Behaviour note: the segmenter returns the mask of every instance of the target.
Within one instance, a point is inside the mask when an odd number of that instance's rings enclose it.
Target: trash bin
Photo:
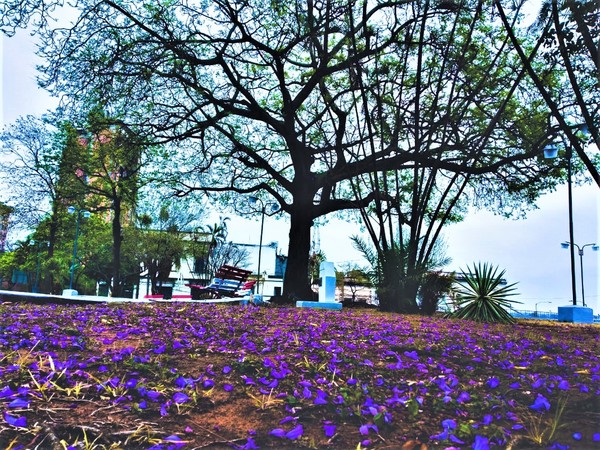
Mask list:
[[[172,298],[173,290],[173,286],[168,286],[162,285],[164,286],[158,286],[157,288],[157,292],[158,294],[162,294],[164,299],[170,299]]]
[[[97,294],[99,296],[108,297],[109,287],[108,283],[105,281],[100,281],[99,283],[98,281]]]

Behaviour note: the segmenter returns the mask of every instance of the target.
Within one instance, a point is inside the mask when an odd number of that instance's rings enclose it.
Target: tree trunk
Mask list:
[[[116,198],[113,201],[113,209],[114,215],[112,223],[112,227],[113,247],[112,252],[113,264],[112,287],[112,297],[122,297],[122,283],[120,271],[121,261],[121,248],[122,238],[121,215],[121,206],[120,199]]]
[[[307,300],[315,300],[315,293],[310,289],[308,278],[309,273],[308,264],[310,248],[311,244],[310,239],[310,233],[313,222],[304,208],[295,207],[293,212],[290,215],[290,226],[288,256],[287,266],[284,279],[284,291],[283,295],[288,301]]]

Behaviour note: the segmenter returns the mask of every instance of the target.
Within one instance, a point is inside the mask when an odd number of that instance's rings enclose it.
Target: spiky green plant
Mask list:
[[[500,273],[498,268],[488,263],[479,263],[471,269],[467,266],[467,270],[463,272],[454,291],[456,296],[457,310],[447,314],[451,317],[472,320],[481,322],[514,323],[515,319],[508,313],[512,303],[522,303],[508,298],[516,294],[515,283],[508,285],[503,285],[504,269]]]

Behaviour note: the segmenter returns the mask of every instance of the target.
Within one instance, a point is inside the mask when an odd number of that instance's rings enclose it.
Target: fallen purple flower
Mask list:
[[[12,426],[25,428],[27,425],[27,421],[25,416],[20,417],[16,417],[11,415],[6,412],[4,414],[4,418],[7,423]]]
[[[478,435],[476,435],[475,438],[474,443],[472,447],[473,450],[490,450],[489,442],[488,438]]]
[[[286,436],[286,432],[284,429],[280,428],[275,428],[268,434],[273,436],[282,438]]]
[[[177,404],[182,404],[190,400],[190,397],[184,393],[180,392],[176,392],[173,396],[173,401]]]
[[[530,405],[530,408],[536,411],[546,410],[546,411],[550,409],[550,404],[546,398],[541,394],[538,394],[536,398],[536,399],[532,405]]]
[[[28,408],[30,403],[26,400],[20,398],[16,398],[8,404],[9,409],[10,408]]]
[[[329,438],[334,436],[337,428],[336,425],[330,422],[326,422],[323,424],[323,428],[325,436]]]

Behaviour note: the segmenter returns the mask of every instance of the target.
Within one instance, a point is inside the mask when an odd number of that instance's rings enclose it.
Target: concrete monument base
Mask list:
[[[334,310],[342,310],[342,304],[337,302],[332,302],[310,301],[296,301],[296,307],[303,308],[327,309]]]
[[[63,296],[71,297],[72,296],[78,296],[78,291],[74,289],[64,289],[62,293]]]
[[[593,310],[590,308],[573,305],[571,306],[566,306],[558,307],[558,322],[584,323],[593,323]]]

